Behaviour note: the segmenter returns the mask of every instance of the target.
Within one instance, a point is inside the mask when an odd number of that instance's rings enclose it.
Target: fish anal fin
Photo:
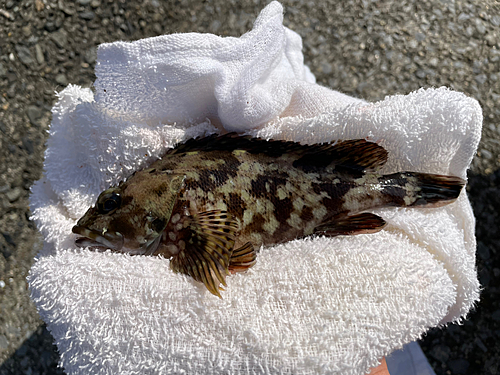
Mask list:
[[[231,256],[229,265],[228,270],[233,274],[239,272],[243,272],[247,270],[253,266],[256,262],[256,257],[257,255],[253,245],[249,242],[248,242],[239,248],[234,250]]]
[[[185,274],[204,284],[211,293],[221,298],[220,291],[221,290],[220,283],[226,287],[225,276],[229,274],[229,267],[234,245],[236,233],[238,229],[238,225],[234,217],[225,211],[217,210],[213,210],[200,213],[194,216],[190,219],[188,227],[187,239],[185,248],[172,258],[170,264],[172,269],[176,272]]]
[[[335,216],[330,220],[317,226],[315,229],[315,234],[326,235],[324,236],[332,237],[340,235],[351,235],[375,233],[381,230],[386,226],[386,222],[381,217],[371,213],[359,213],[361,214],[349,215],[343,215]]]

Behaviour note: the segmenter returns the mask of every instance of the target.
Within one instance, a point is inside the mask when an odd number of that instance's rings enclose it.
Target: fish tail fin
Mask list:
[[[461,178],[454,176],[431,174],[412,172],[407,172],[406,175],[414,179],[414,183],[416,188],[414,192],[414,201],[408,205],[411,206],[416,206],[439,207],[453,202],[459,196],[466,181]]]

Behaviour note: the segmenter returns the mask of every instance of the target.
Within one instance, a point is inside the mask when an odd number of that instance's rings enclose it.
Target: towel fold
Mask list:
[[[189,138],[232,130],[268,139],[283,139],[311,143],[343,139],[365,138],[379,143],[389,151],[389,159],[381,172],[412,171],[457,175],[464,178],[480,139],[482,115],[477,101],[445,88],[421,90],[408,95],[393,96],[372,104],[319,86],[303,62],[300,36],[283,26],[282,6],[273,1],[260,14],[252,30],[239,38],[224,38],[208,34],[175,34],[136,41],[102,44],[98,51],[95,92],[70,85],[58,94],[47,144],[44,176],[32,187],[31,204],[32,215],[46,242],[28,276],[32,298],[55,340],[67,374],[240,374],[363,374],[382,357],[420,337],[429,327],[461,321],[478,299],[479,289],[475,266],[474,218],[465,190],[454,204],[439,208],[408,209],[392,208],[374,210],[389,223],[383,231],[375,234],[329,238],[308,238],[261,249],[253,269],[227,278],[228,286],[221,301],[192,279],[172,272],[167,259],[76,249],[71,228],[102,191],[152,162],[175,144]]]

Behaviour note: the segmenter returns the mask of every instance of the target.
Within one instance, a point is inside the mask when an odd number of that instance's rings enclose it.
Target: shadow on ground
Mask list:
[[[488,175],[469,173],[467,190],[474,212],[476,219],[477,258],[476,262],[479,278],[482,288],[480,301],[462,325],[451,325],[443,329],[434,328],[430,330],[420,343],[437,375],[454,374],[476,374],[489,375],[500,374],[500,364],[497,356],[500,351],[500,207],[500,168]]]
[[[23,342],[13,355],[8,358],[5,362],[0,365],[0,375],[64,375],[63,369],[57,367],[59,356],[56,347],[53,343],[53,338],[44,325],[41,325],[28,339]]]

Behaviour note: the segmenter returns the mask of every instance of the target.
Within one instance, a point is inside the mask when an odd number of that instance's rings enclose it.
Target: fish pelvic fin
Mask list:
[[[360,214],[351,215],[343,214],[335,216],[331,219],[319,225],[315,229],[315,234],[322,235],[329,237],[334,237],[340,235],[351,235],[375,233],[383,229],[386,225],[385,220],[375,214],[369,213],[358,213]]]
[[[222,299],[219,291],[223,290],[220,285],[227,286],[225,278],[229,273],[229,268],[235,240],[236,232],[239,230],[238,225],[234,217],[225,211],[217,210],[213,210],[200,213],[191,218],[187,229],[189,231],[185,249],[171,259],[170,265],[173,271],[178,273],[182,273],[190,276],[199,282],[202,282],[211,293]]]
[[[233,274],[238,272],[242,272],[246,271],[253,266],[256,262],[257,253],[256,252],[253,245],[249,242],[248,242],[239,248],[234,250],[231,256],[229,265],[228,270]]]

